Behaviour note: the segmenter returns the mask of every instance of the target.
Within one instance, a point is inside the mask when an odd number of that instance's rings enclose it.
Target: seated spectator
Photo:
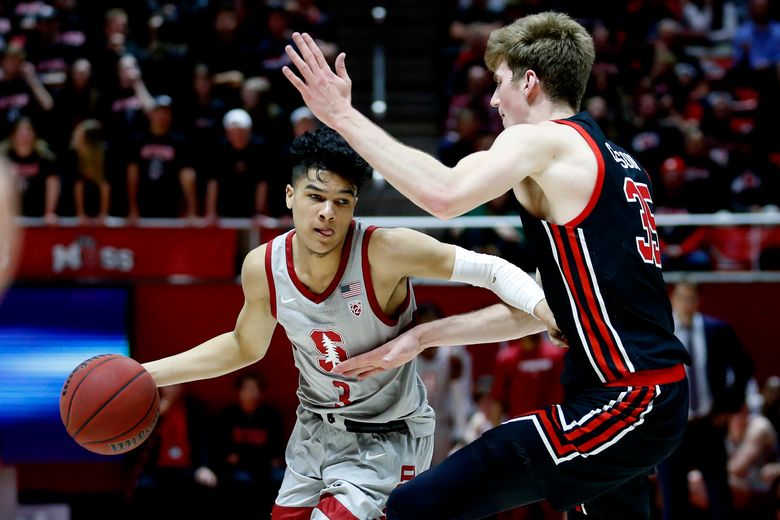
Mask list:
[[[708,0],[688,0],[683,2],[683,13],[684,19],[693,37],[703,39],[711,43],[730,41],[734,36],[738,28],[739,16],[737,2],[726,0],[715,2]]]
[[[268,215],[268,179],[277,172],[275,162],[268,153],[264,142],[252,135],[252,120],[248,113],[241,109],[235,109],[226,113],[223,120],[226,138],[213,153],[210,168],[206,199],[206,218],[213,223],[218,218],[249,218],[259,215]]]
[[[66,161],[66,175],[71,179],[72,183],[75,212],[81,225],[94,224],[104,224],[109,213],[110,195],[111,188],[107,176],[109,162],[107,158],[107,146],[102,134],[102,126],[100,122],[94,119],[89,119],[78,124],[74,130],[71,144],[71,148]]]
[[[53,147],[57,153],[62,153],[69,147],[73,129],[84,120],[98,117],[98,104],[99,94],[93,82],[91,62],[82,58],[76,60],[70,67],[66,82],[62,89],[56,93],[52,118],[60,127],[54,138]]]
[[[43,113],[50,111],[53,107],[53,100],[50,94],[38,79],[33,65],[26,61],[26,53],[23,47],[17,43],[12,43],[6,47],[0,62],[0,139],[7,137],[14,123],[24,116],[31,118],[37,124]]]
[[[132,455],[134,462],[134,474],[133,507],[137,509],[137,516],[144,516],[153,510],[156,518],[189,518],[208,517],[208,508],[213,499],[209,491],[217,486],[217,476],[211,468],[208,420],[203,403],[187,394],[182,384],[160,387],[160,406],[158,422],[151,435],[139,450]]]
[[[145,84],[136,58],[129,54],[121,57],[116,64],[116,81],[109,87],[102,88],[99,103],[99,110],[100,118],[104,125],[105,134],[111,147],[118,147],[127,143],[128,137],[143,131],[146,124],[145,114],[149,113],[156,102],[149,92]]]
[[[252,130],[254,134],[260,137],[267,142],[272,153],[276,153],[284,148],[292,139],[291,124],[284,110],[273,98],[270,81],[266,77],[259,76],[245,79],[241,89],[241,97],[242,107],[252,117]]]
[[[750,19],[738,27],[734,42],[734,61],[736,66],[742,66],[755,71],[766,70],[776,66],[780,61],[780,22],[771,19],[771,0],[751,0],[749,5]]]
[[[264,400],[264,380],[259,373],[246,372],[236,380],[237,402],[223,411],[218,424],[221,431],[218,441],[220,486],[226,495],[223,503],[226,507],[225,518],[268,518],[281,481],[284,464],[284,434],[281,414],[275,407]]]
[[[497,354],[493,377],[491,396],[499,405],[502,415],[506,419],[511,419],[549,404],[563,401],[563,388],[560,382],[563,365],[564,350],[553,345],[541,333],[516,340],[505,342]]]
[[[172,131],[172,99],[168,96],[158,96],[150,113],[148,130],[135,142],[127,169],[128,217],[132,224],[139,218],[174,218],[183,215],[191,219],[195,217],[197,208],[196,191],[196,173],[191,164],[189,151],[184,140]]]
[[[298,137],[307,132],[315,130],[319,126],[319,122],[308,107],[302,106],[293,111],[290,116],[290,122],[292,126],[292,132],[293,138]]]
[[[15,123],[8,139],[0,143],[0,156],[4,156],[10,161],[11,169],[15,172],[17,182],[21,195],[21,215],[31,217],[44,217],[45,222],[50,225],[56,224],[57,218],[56,211],[60,195],[61,183],[60,178],[56,171],[56,158],[46,143],[38,138],[36,130],[29,118],[23,117]]]
[[[768,514],[768,496],[770,485],[761,478],[761,472],[764,466],[778,460],[778,442],[777,433],[768,419],[760,414],[751,414],[746,406],[740,411],[730,417],[728,434],[726,439],[729,456],[728,464],[729,478],[735,509],[742,518],[759,518]]]

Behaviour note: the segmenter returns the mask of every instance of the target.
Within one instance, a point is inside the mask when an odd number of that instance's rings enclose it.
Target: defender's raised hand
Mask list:
[[[291,45],[286,46],[285,51],[297,69],[300,77],[287,66],[283,67],[283,73],[302,95],[304,101],[318,119],[329,126],[333,126],[336,119],[352,109],[351,100],[351,87],[352,83],[347,73],[345,65],[345,53],[340,53],[337,57],[335,63],[335,74],[328,64],[321,50],[310,35],[306,33],[301,34],[296,32],[292,36],[298,50],[297,52]]]

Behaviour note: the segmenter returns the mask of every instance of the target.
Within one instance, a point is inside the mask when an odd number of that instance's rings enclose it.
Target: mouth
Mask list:
[[[334,234],[334,230],[330,228],[322,227],[324,228],[314,228],[315,232],[321,236],[328,238],[332,237]]]

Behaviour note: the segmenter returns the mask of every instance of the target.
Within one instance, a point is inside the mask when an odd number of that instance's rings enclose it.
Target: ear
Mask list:
[[[526,97],[531,97],[535,95],[537,90],[540,85],[539,79],[534,70],[529,69],[525,72],[524,79],[525,83],[523,87],[523,92]]]
[[[294,194],[294,190],[292,186],[289,184],[287,184],[285,190],[286,207],[289,209],[292,209],[292,202]]]

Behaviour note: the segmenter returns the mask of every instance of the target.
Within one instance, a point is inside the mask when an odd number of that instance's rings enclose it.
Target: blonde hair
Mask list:
[[[102,138],[102,126],[99,120],[92,119],[86,119],[77,125],[74,129],[71,142],[71,148],[75,151],[77,159],[77,170],[80,175],[97,183],[102,182],[105,178],[105,144]]]
[[[545,12],[521,18],[509,25],[491,32],[485,53],[485,61],[488,68],[494,73],[504,59],[511,71],[513,80],[520,78],[527,70],[534,70],[544,91],[552,101],[568,103],[574,110],[579,110],[580,105],[595,57],[595,51],[592,38],[585,28],[566,14],[555,12]]]

